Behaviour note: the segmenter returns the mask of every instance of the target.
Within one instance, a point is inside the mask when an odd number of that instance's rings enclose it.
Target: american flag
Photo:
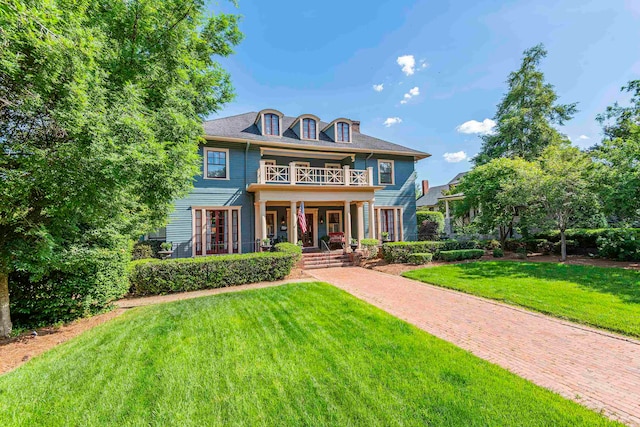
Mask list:
[[[298,214],[298,222],[302,233],[306,233],[308,228],[308,227],[304,210],[304,202],[301,202],[300,209],[299,207]]]

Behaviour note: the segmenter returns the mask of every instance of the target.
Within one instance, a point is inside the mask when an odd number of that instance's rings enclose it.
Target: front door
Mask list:
[[[298,224],[298,234],[300,241],[301,239],[304,247],[314,247],[315,224],[314,223],[315,215],[311,213],[305,213],[305,215],[307,226],[307,230],[303,233],[301,229],[300,224]]]

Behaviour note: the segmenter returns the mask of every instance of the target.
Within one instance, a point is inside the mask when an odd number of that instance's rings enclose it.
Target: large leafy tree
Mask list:
[[[8,0],[0,4],[0,336],[9,334],[11,328],[8,295],[8,275],[13,269],[42,274],[58,247],[76,240],[90,245],[96,230],[133,235],[151,230],[163,224],[174,200],[189,190],[198,165],[197,149],[202,133],[202,118],[218,109],[233,96],[229,75],[216,63],[215,56],[227,56],[242,37],[237,27],[238,16],[225,14],[207,15],[203,1],[185,0],[137,0],[125,2],[114,0]]]
[[[473,208],[476,212],[473,224],[480,231],[484,233],[493,233],[496,229],[503,247],[518,217],[522,215],[527,206],[531,204],[533,199],[533,194],[530,190],[531,183],[538,174],[537,164],[518,158],[513,159],[505,158],[497,158],[487,163],[476,167],[463,177],[455,192],[464,193],[464,200],[460,201],[456,208],[457,213],[466,212]]]
[[[640,222],[640,80],[634,80],[621,89],[632,95],[629,106],[622,106],[617,103],[608,107],[606,111],[597,118],[603,124],[604,136],[603,142],[592,149],[591,153],[597,161],[599,166],[596,175],[600,187],[600,191],[604,209],[606,213],[628,223]]]
[[[519,157],[529,161],[535,160],[547,146],[567,139],[553,125],[563,125],[565,121],[570,120],[576,111],[576,104],[557,104],[558,97],[552,85],[545,82],[544,75],[539,67],[541,61],[548,53],[541,44],[525,50],[520,68],[510,74],[507,81],[508,90],[499,104],[494,118],[496,125],[492,133],[483,136],[482,148],[474,160],[476,165],[484,164],[496,158],[505,157],[512,158]]]
[[[554,228],[560,230],[561,242],[561,259],[566,261],[566,240],[565,233],[568,228],[579,225],[598,214],[600,207],[596,192],[594,191],[592,181],[593,163],[590,157],[576,147],[566,144],[551,146],[545,149],[539,160],[539,171],[531,183],[530,190],[533,197],[528,220],[542,228]]]

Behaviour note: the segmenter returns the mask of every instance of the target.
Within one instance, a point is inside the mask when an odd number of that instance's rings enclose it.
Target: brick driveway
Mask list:
[[[481,298],[376,271],[355,267],[306,271],[309,275],[334,285],[432,334],[471,352],[477,356],[501,366],[535,383],[627,424],[640,426],[640,342]]]

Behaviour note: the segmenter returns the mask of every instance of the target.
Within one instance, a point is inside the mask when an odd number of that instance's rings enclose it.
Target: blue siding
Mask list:
[[[255,238],[255,218],[253,194],[246,192],[247,186],[257,180],[256,172],[259,168],[260,156],[259,146],[253,144],[248,147],[244,144],[238,143],[209,142],[204,146],[229,149],[229,180],[216,180],[204,179],[202,171],[194,180],[194,189],[187,197],[177,200],[167,228],[167,241],[173,242],[176,248],[175,257],[190,257],[192,253],[191,241],[192,235],[192,206],[241,206],[241,226],[242,252],[253,251]],[[394,183],[375,193],[376,206],[402,206],[403,210],[404,240],[412,240],[416,238],[416,218],[414,161],[412,157],[358,154],[353,165],[348,158],[341,162],[333,160],[265,156],[264,159],[275,159],[277,163],[285,165],[292,161],[308,161],[314,167],[324,167],[326,163],[336,163],[349,164],[351,168],[359,169],[374,168],[374,184],[378,182],[377,160],[380,158],[394,160]],[[318,218],[323,217],[325,224],[318,224],[318,239],[326,234],[327,210],[342,210],[343,206],[328,207],[323,206],[319,208]],[[280,220],[286,215],[286,207],[267,207],[268,211],[277,210],[278,231]],[[352,236],[356,237],[357,213],[355,204],[352,208]],[[368,207],[364,207],[366,236],[368,236],[369,222]],[[279,231],[279,236],[286,236],[286,232]],[[313,204],[307,204],[306,208],[313,208]],[[202,146],[199,152],[202,156],[203,150]]]

